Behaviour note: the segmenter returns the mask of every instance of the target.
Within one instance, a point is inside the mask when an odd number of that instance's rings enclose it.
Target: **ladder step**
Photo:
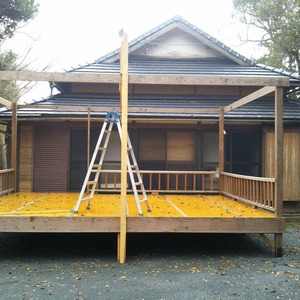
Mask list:
[[[81,201],[87,201],[93,198],[91,197],[84,197],[86,198],[82,198]]]
[[[138,201],[141,202],[139,203],[147,201],[149,199],[145,198]]]
[[[102,150],[102,151],[108,149],[105,147],[99,147],[99,151]]]
[[[92,185],[97,184],[97,181],[89,181],[88,180],[87,185]]]
[[[102,167],[102,164],[95,164],[94,163],[93,168],[97,168]]]
[[[127,149],[128,151],[132,151],[134,149],[132,147],[128,147]]]
[[[132,169],[137,168],[139,167],[136,165],[132,165],[130,166]]]
[[[105,130],[105,132],[106,134],[110,134],[112,132],[109,130]]]
[[[141,181],[137,182],[135,182],[135,184],[136,186],[141,185],[144,183]]]

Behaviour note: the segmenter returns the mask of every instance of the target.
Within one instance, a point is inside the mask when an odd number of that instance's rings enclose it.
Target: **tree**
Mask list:
[[[18,55],[11,50],[5,51],[1,49],[5,40],[12,37],[18,28],[22,26],[35,16],[38,10],[38,5],[35,4],[35,0],[1,0],[0,3],[0,71],[19,70],[24,70],[27,66],[18,62]],[[5,82],[0,80],[0,96],[11,101],[15,101],[19,99],[21,90],[17,83],[13,81]],[[0,168],[7,168],[6,149],[6,142],[7,133],[5,124],[0,123]]]
[[[38,10],[38,4],[35,4],[35,0],[6,0],[0,2],[0,41],[2,41],[6,38],[12,37],[14,33],[18,28],[20,26],[26,23],[35,16]]]
[[[258,60],[258,61],[280,68],[284,68],[294,72],[300,72],[300,0],[233,0],[234,7],[240,18],[243,23],[252,28],[256,28],[261,33],[261,37],[257,39],[251,37],[247,37],[246,40],[252,42],[257,42],[268,50],[268,54]]]
[[[30,19],[34,18],[38,10],[38,4],[35,4],[35,0],[6,0],[0,2],[0,71],[19,70],[17,71],[23,70],[27,67],[21,64],[23,63],[18,63],[19,55],[15,53],[11,50],[7,51],[2,51],[1,49],[6,39],[12,37],[18,28],[25,25]],[[7,100],[14,101],[20,97],[21,90],[16,82],[10,81],[12,82],[0,82],[0,96],[7,99]]]

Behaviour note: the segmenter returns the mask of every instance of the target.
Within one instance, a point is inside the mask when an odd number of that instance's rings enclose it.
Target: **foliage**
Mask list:
[[[1,41],[8,37],[8,38],[12,37],[17,28],[22,25],[26,23],[35,16],[38,10],[38,6],[35,2],[35,0],[2,0],[0,3],[0,41]]]
[[[3,44],[7,38],[11,38],[19,27],[25,24],[31,19],[35,17],[38,9],[38,4],[35,4],[35,0],[4,0],[0,1],[0,48]],[[11,50],[7,51],[1,51],[1,47],[0,49],[0,71],[18,71],[26,69],[27,66],[18,63],[19,56]],[[19,99],[22,94],[26,90],[27,84],[23,85],[21,89],[17,82],[11,81],[5,82],[1,81],[0,84],[0,96],[8,100],[12,101],[16,101],[16,99]]]
[[[12,51],[10,50],[11,51],[7,51],[0,54],[0,71],[8,71],[19,70],[23,69],[17,64],[18,55]],[[19,98],[20,94],[20,90],[16,82],[12,81],[4,82],[6,81],[1,81],[0,84],[0,96],[8,100],[13,101],[14,101]]]
[[[262,32],[262,35],[260,39],[247,38],[248,41],[254,41],[267,48],[269,53],[259,61],[280,68],[285,68],[299,73],[300,69],[300,0],[233,0],[235,10],[238,12],[242,22],[250,27],[254,27]]]

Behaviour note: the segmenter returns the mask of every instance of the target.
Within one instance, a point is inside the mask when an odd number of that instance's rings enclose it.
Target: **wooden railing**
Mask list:
[[[218,172],[214,171],[174,171],[140,170],[146,192],[155,192],[166,193],[170,192],[175,193],[219,193],[219,183]],[[102,170],[100,184],[96,191],[100,192],[109,191],[107,192],[120,191],[120,170]],[[129,187],[130,192],[130,182],[128,179]]]
[[[4,194],[10,193],[10,192],[14,191],[13,181],[14,177],[14,169],[7,169],[3,170],[0,170],[0,196]]]
[[[220,175],[220,192],[223,194],[251,205],[265,209],[271,211],[275,211],[275,178],[268,178],[248,176],[234,174],[230,173],[222,172]]]

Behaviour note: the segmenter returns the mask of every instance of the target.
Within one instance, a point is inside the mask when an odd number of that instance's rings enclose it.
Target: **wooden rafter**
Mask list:
[[[225,107],[224,108],[224,113],[226,113],[244,105],[260,98],[275,91],[276,88],[273,86],[266,86],[248,95],[229,105]]]
[[[12,102],[5,99],[1,97],[0,98],[0,104],[1,104],[10,109],[12,108]]]

